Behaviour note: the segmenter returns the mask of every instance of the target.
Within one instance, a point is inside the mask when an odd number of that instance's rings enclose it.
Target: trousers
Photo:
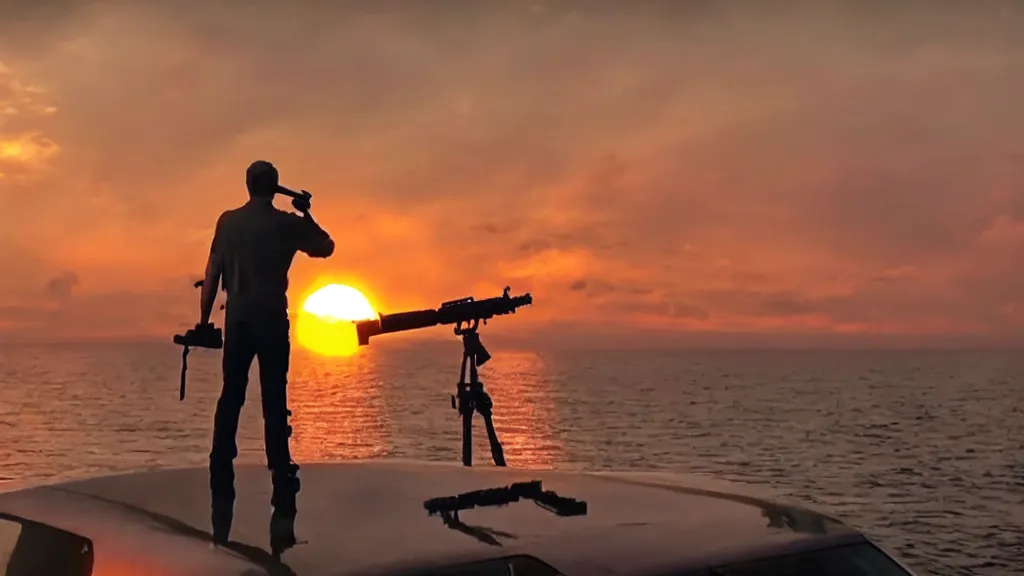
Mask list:
[[[254,358],[258,360],[267,465],[271,473],[273,488],[271,503],[276,514],[294,518],[296,511],[296,496],[300,488],[298,476],[299,466],[292,461],[288,441],[292,431],[287,419],[291,414],[287,407],[287,378],[290,356],[289,323],[285,316],[283,319],[252,321],[230,321],[226,323],[222,365],[223,383],[215,414],[212,448],[210,455],[210,489],[214,507],[232,505],[235,499],[234,473],[233,462],[237,455],[236,438],[240,414],[245,401],[250,369]]]

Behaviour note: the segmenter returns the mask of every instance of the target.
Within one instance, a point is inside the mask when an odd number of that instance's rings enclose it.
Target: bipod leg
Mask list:
[[[467,402],[463,405],[469,408],[463,409],[461,414],[462,418],[462,461],[464,466],[468,467],[472,467],[472,424],[473,408],[471,402]]]
[[[473,405],[475,409],[483,418],[493,460],[496,466],[501,467],[506,466],[502,448],[493,425],[492,414],[493,402],[489,395],[484,391],[483,384],[479,379],[475,357],[470,360],[470,386],[473,396]]]
[[[480,413],[484,422],[490,445],[491,454],[495,465],[499,467],[506,467],[503,449],[498,438],[493,424],[492,413],[493,402],[489,395],[484,390],[481,382],[476,385],[476,397],[474,401],[476,411]]]
[[[466,381],[466,371],[469,366],[471,376],[476,374],[475,362],[470,354],[464,354],[460,372],[460,380],[458,386],[458,410],[461,416],[462,426],[462,464],[467,467],[472,467],[472,419],[474,411],[474,399],[470,386]]]

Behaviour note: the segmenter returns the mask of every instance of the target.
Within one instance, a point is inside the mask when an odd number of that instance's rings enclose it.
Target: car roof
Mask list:
[[[370,574],[445,565],[520,554],[535,556],[566,574],[638,574],[691,569],[860,541],[864,536],[834,518],[795,505],[787,505],[708,478],[670,474],[586,473],[523,470],[386,460],[304,465],[300,474],[303,488],[298,497],[297,536],[309,542],[286,552],[281,560],[299,575]],[[0,511],[29,518],[93,539],[98,574],[107,566],[170,574],[253,574],[272,565],[266,549],[270,508],[270,478],[265,466],[242,465],[236,468],[237,503],[232,538],[240,543],[227,550],[210,548],[208,474],[205,468],[176,469],[109,476],[0,494]],[[461,512],[461,529],[450,529],[423,508],[426,499],[540,479],[544,489],[588,502],[587,516],[560,518],[526,501],[499,508],[479,508]]]

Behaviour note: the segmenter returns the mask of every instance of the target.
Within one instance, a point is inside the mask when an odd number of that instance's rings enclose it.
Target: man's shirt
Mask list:
[[[330,236],[310,219],[276,209],[271,203],[252,200],[241,207],[224,212],[218,220],[210,254],[219,264],[222,275],[222,285],[227,294],[226,322],[274,320],[287,315],[288,273],[295,254],[300,251],[312,257],[326,258],[333,253],[334,244]]]

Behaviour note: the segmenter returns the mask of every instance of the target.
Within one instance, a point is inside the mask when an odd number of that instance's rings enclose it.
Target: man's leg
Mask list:
[[[268,467],[272,474],[273,490],[272,498],[273,514],[271,521],[271,544],[273,549],[282,550],[295,545],[294,528],[294,519],[296,515],[296,496],[300,488],[298,475],[299,466],[292,461],[289,446],[291,427],[288,423],[288,418],[291,414],[287,406],[287,375],[289,367],[290,346],[288,321],[286,319],[262,330],[258,355],[267,460]]]
[[[233,461],[237,455],[236,437],[240,414],[245,398],[249,371],[256,351],[249,327],[243,324],[234,324],[225,327],[225,339],[222,362],[223,386],[217,405],[214,421],[213,444],[210,456],[210,483],[213,531],[215,542],[227,543],[232,521],[235,496]]]

